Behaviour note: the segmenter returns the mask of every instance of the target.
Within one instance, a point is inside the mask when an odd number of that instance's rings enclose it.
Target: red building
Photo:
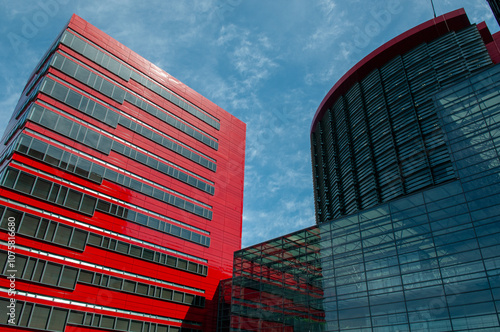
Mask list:
[[[4,276],[16,276],[0,280],[0,323],[5,330],[89,331],[94,330],[151,331],[215,331],[216,297],[219,281],[232,275],[233,252],[241,248],[242,212],[245,136],[245,124],[165,72],[77,16],[73,16],[30,77],[3,137],[4,149],[0,156],[1,167],[0,188],[0,267]]]

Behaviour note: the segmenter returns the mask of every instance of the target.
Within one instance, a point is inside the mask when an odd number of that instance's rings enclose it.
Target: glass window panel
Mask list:
[[[103,166],[95,164],[92,164],[92,167],[89,178],[94,181],[99,182],[101,183],[105,168]]]
[[[98,143],[101,136],[101,135],[94,131],[89,129],[86,134],[83,143],[93,148],[97,148],[98,147]]]
[[[80,203],[82,199],[82,193],[70,189],[69,191],[64,205],[69,208],[73,209],[78,210]]]
[[[41,219],[39,227],[37,232],[36,237],[40,239],[45,239],[45,234],[47,230],[49,222],[47,219]]]
[[[52,221],[49,224],[48,230],[47,231],[45,235],[45,240],[50,241],[52,241],[53,236],[55,232],[57,225],[57,223]]]
[[[65,201],[66,195],[68,191],[69,190],[65,187],[63,187],[61,186],[56,200],[56,204],[63,205],[64,201]]]
[[[5,263],[7,262],[8,256],[6,252],[0,251],[0,273],[2,273],[4,269]],[[16,267],[17,269],[17,266]]]
[[[45,152],[47,149],[48,144],[40,141],[38,140],[33,140],[33,141],[27,154],[39,160],[43,160]]]
[[[106,328],[113,329],[114,327],[115,319],[114,317],[106,316],[102,316],[101,325],[101,327]]]
[[[27,153],[28,151],[29,145],[31,144],[32,138],[28,136],[24,135],[21,135],[17,146],[16,149],[18,151],[21,153]]]
[[[72,155],[64,150],[62,157],[61,158],[61,162],[59,166],[59,167],[63,169],[67,169],[70,156]]]
[[[153,251],[148,249],[144,249],[143,252],[143,258],[147,260],[153,260],[154,254],[154,252]]]
[[[127,254],[129,249],[129,247],[130,245],[121,241],[117,243],[116,251]]]
[[[69,155],[69,159],[68,164],[66,169],[70,172],[74,172],[75,170],[76,164],[78,160],[78,157],[76,155],[70,154]]]
[[[23,276],[24,279],[31,280],[33,273],[35,267],[36,261],[35,259],[30,259],[24,271]]]
[[[50,312],[50,307],[38,305],[36,305],[33,310],[29,325],[30,328],[41,329],[43,329],[42,330],[46,328]]]
[[[21,319],[20,320],[19,325],[25,327],[28,325],[28,321],[31,314],[33,308],[33,304],[29,303],[25,303],[24,306]]]
[[[188,262],[186,260],[182,259],[178,259],[178,263],[177,267],[181,269],[187,269],[187,264]]]
[[[173,300],[177,302],[178,302],[182,303],[184,298],[184,294],[180,292],[174,292]]]
[[[52,263],[48,262],[46,265],[46,267],[41,280],[42,283],[52,285],[57,285],[58,283],[59,276],[61,273],[62,269],[62,265]]]
[[[57,167],[59,165],[63,152],[64,151],[60,149],[53,146],[49,146],[49,147],[46,154],[44,158],[44,161],[48,163]]]
[[[84,312],[77,311],[71,310],[70,315],[68,321],[68,323],[79,324],[83,324],[84,318]]]
[[[41,280],[42,274],[45,266],[45,262],[43,261],[38,261],[38,262],[36,266],[35,270],[33,274],[32,280],[37,282]]]
[[[100,151],[106,154],[109,154],[111,148],[112,140],[109,138],[102,135],[101,134],[97,148]]]
[[[88,232],[76,229],[74,229],[74,231],[71,240],[70,246],[77,249],[82,250],[84,250],[86,243]]]
[[[128,331],[129,321],[128,319],[118,318],[117,317],[115,329],[118,330]]]
[[[83,195],[83,198],[82,203],[80,209],[81,212],[84,213],[91,215],[95,212],[94,211],[96,205],[97,199],[91,196],[87,195]]]
[[[171,229],[170,233],[173,235],[178,236],[180,236],[181,228],[177,226],[173,225],[171,225]]]
[[[173,295],[173,291],[171,290],[166,289],[162,289],[161,298],[167,300],[171,300]]]
[[[88,242],[88,243],[93,245],[100,246],[100,244],[101,246],[102,236],[89,233]]]
[[[134,321],[131,321],[130,327],[129,331],[134,332],[142,332],[143,324],[142,322],[133,320]]]
[[[127,280],[124,280],[123,283],[123,290],[126,291],[131,292],[135,292],[136,282],[131,281]]]
[[[109,283],[109,287],[112,288],[117,289],[121,289],[123,280],[119,278],[114,277],[110,277]]]
[[[142,255],[142,251],[141,247],[135,246],[136,245],[131,245],[130,251],[130,255],[138,257],[141,257]]]
[[[97,327],[100,325],[101,315],[94,315],[93,321],[92,322],[92,326]]]
[[[59,286],[67,288],[74,289],[78,273],[78,269],[73,268],[71,267],[65,266],[59,282]]]
[[[48,198],[51,188],[52,183],[46,180],[39,178],[38,178],[35,184],[32,195],[33,194],[35,196],[45,200],[46,199]]]
[[[144,295],[147,295],[148,293],[148,285],[140,283],[138,283],[136,293]]]
[[[21,220],[23,215],[22,212],[8,208],[3,215],[0,226],[0,228],[7,229],[8,229],[9,225],[9,219],[14,220],[15,226],[15,230],[17,231]]]
[[[177,263],[177,258],[171,256],[167,256],[167,260],[166,265],[175,267]]]
[[[70,238],[73,228],[65,225],[59,224],[57,231],[55,235],[54,240],[53,242],[66,246],[69,244]]]
[[[73,122],[69,119],[62,116],[60,116],[55,129],[56,131],[65,136],[70,136],[70,133],[73,126]]]
[[[86,271],[81,269],[78,277],[78,281],[88,283],[92,283],[93,278],[94,274],[93,272]]]
[[[3,185],[9,188],[13,188],[16,180],[18,176],[19,172],[19,171],[14,169],[8,168],[5,176],[3,180]]]
[[[97,210],[107,213],[109,212],[111,205],[111,204],[107,202],[102,200],[98,200],[97,206]]]
[[[15,186],[15,189],[25,193],[31,193],[32,188],[35,181],[36,177],[31,175],[24,172],[21,172]]]
[[[82,98],[82,96],[78,93],[72,90],[69,90],[68,96],[66,98],[65,103],[70,106],[76,109],[78,109]],[[73,64],[75,63],[71,62],[69,62]],[[77,67],[73,68],[76,69],[76,68]]]
[[[52,128],[54,128],[57,121],[60,116],[57,114],[51,111],[45,110],[43,114],[42,119],[38,122],[42,125],[48,128],[54,129]]]
[[[16,276],[20,278],[21,277],[26,264],[28,260],[28,257],[20,255],[17,255],[15,258],[15,268],[17,271]],[[1,273],[1,269],[0,271]]]
[[[89,161],[83,158],[79,158],[76,166],[75,173],[79,175],[84,177],[88,177],[90,172],[90,170],[92,163]]]
[[[195,296],[190,294],[185,294],[184,303],[191,305],[193,304]]]
[[[101,284],[100,282],[101,286],[103,286],[107,287],[108,285],[109,276],[103,275],[102,277]]]
[[[148,217],[145,215],[138,213],[137,212],[136,218],[136,222],[143,225],[147,225],[147,223]]]
[[[40,221],[40,218],[32,215],[26,214],[23,219],[21,223],[19,232],[26,235],[34,237]]]

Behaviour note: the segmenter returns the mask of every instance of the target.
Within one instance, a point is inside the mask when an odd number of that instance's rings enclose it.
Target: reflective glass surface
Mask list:
[[[374,207],[235,252],[231,299],[231,316],[227,321],[233,331],[499,331],[500,265],[500,66],[493,66],[439,92],[434,98],[435,106],[454,168],[458,178]],[[228,303],[227,291],[220,297]],[[219,303],[219,310],[223,312],[225,303]]]

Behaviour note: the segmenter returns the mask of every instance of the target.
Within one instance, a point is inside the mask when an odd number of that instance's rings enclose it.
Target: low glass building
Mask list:
[[[395,110],[382,89],[378,95],[382,102],[378,111],[367,108],[366,93],[357,100],[361,119],[353,124],[349,106],[342,111],[347,117],[337,123],[331,115],[335,105],[315,118],[313,126],[318,132],[311,136],[337,137],[335,130],[325,135],[325,127],[345,129],[346,153],[339,142],[332,144],[341,153],[351,154],[346,173],[354,179],[344,191],[338,191],[339,198],[354,196],[353,210],[338,210],[341,217],[324,219],[325,213],[318,213],[315,226],[235,252],[232,284],[230,325],[227,330],[240,331],[500,331],[500,65],[496,65],[496,49],[489,44],[495,37],[487,34],[484,25],[470,25],[460,30],[441,30],[440,47],[442,65],[455,61],[456,68],[448,71],[446,84],[435,81],[436,61],[424,57],[419,66],[428,79],[419,81],[420,89],[426,89],[432,85],[426,96],[427,117],[420,117],[413,88],[407,79],[411,66],[401,67],[399,72],[406,75],[393,85],[402,85],[400,99],[410,98],[411,103],[402,102],[398,107],[404,107],[399,116],[409,119],[405,127],[394,127],[394,119],[390,114]],[[317,155],[327,144],[326,139],[313,140],[313,166],[319,203],[327,206],[331,188],[318,186],[318,179],[329,185],[333,185],[331,174],[314,172],[327,169],[321,162],[327,155]],[[482,47],[476,47],[476,54],[489,54],[490,59],[485,61],[482,56],[469,57],[457,47],[446,47],[447,42],[455,43],[467,30],[470,35],[469,44],[482,40]],[[388,166],[377,171],[375,156],[380,146],[371,134],[386,136],[389,149],[396,159],[386,159]],[[375,200],[363,200],[360,178],[367,168],[370,172]],[[450,27],[465,16],[464,11],[456,11],[423,25],[446,23]],[[397,192],[395,196],[383,198],[385,187],[379,185],[394,161],[395,175],[387,190]],[[368,130],[373,112],[382,112],[381,119],[388,131]],[[366,162],[357,164],[357,144],[360,139],[367,152]],[[420,185],[410,188],[411,169],[422,174]],[[406,159],[398,159],[404,144],[421,144],[411,149]],[[392,58],[385,58],[385,63],[395,63],[409,57],[407,52]],[[406,51],[415,54],[430,47],[426,42]],[[399,37],[395,45],[415,36],[416,29]],[[415,133],[409,139],[397,140],[406,128]],[[378,75],[383,69],[375,68],[375,74],[366,71],[367,77]],[[333,106],[341,98],[346,105],[343,93],[339,99],[326,102]],[[338,174],[345,174],[340,161]],[[349,85],[360,87],[356,80]]]

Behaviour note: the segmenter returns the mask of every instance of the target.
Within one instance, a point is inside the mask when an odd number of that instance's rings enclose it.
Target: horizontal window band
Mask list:
[[[101,273],[111,272],[131,278],[136,278],[142,280],[146,282],[152,282],[163,285],[185,289],[190,291],[197,292],[204,294],[205,290],[162,280],[143,275],[132,273],[87,262],[68,257],[46,252],[29,247],[26,247],[16,243],[16,249],[22,250],[31,253],[38,255],[52,258],[58,260],[74,264],[78,266],[85,266],[88,270],[88,268],[92,268],[101,271],[105,271]],[[0,244],[8,248],[8,243],[4,241],[0,240]]]
[[[67,324],[79,325],[93,327],[99,326],[104,327],[108,326],[105,322],[113,321],[113,329],[120,331],[131,331],[132,327],[134,331],[140,331],[145,327],[149,328],[152,326],[159,331],[176,332],[180,331],[199,332],[202,330],[181,328],[174,326],[148,322],[144,321],[144,318],[161,320],[174,323],[201,326],[201,323],[177,319],[168,317],[109,307],[76,301],[70,301],[59,298],[21,291],[16,291],[17,295],[28,298],[39,299],[51,302],[77,306],[81,308],[96,309],[108,312],[112,315],[117,313],[137,316],[137,320],[87,312],[79,310],[63,308],[25,301],[16,300],[16,310],[19,314],[15,326],[26,327],[40,330],[47,330],[61,332],[65,330]],[[7,307],[9,300],[6,294],[0,298],[1,305]],[[5,315],[0,319],[0,324],[7,325],[9,316]],[[5,288],[0,288],[0,292],[7,294],[9,290]],[[31,319],[31,317],[36,317],[36,319]]]
[[[118,199],[88,188],[71,182],[65,179],[60,178],[53,175],[45,172],[20,163],[16,161],[12,161],[10,164],[25,168],[26,169],[37,174],[41,174],[50,179],[56,180],[62,183],[69,184],[77,188],[81,191],[97,196],[101,200],[105,199],[106,202],[118,203],[128,208],[130,207],[142,212],[136,212],[142,214],[143,211],[151,215],[169,220],[170,218],[160,214],[141,207]],[[0,176],[0,183],[2,182]]]
[[[50,66],[57,69],[65,74],[90,87],[120,104],[126,100],[146,112],[165,123],[171,126],[215,150],[218,150],[218,144],[216,139],[211,137],[199,129],[187,124],[181,119],[159,106],[153,103],[148,101],[143,97],[133,92],[111,79],[108,81],[102,78],[94,68],[89,67],[65,52],[57,52],[51,58]],[[69,100],[74,107],[82,110],[78,100],[74,98]],[[106,104],[108,109],[113,109],[120,114],[121,111],[101,100],[102,103]],[[88,94],[80,89],[70,85],[84,95]],[[92,113],[84,112],[90,115]]]
[[[112,169],[120,170],[126,174],[134,175],[134,174],[121,169],[116,166],[103,161],[93,156],[87,154],[79,150],[73,148],[62,143],[37,132],[33,131],[29,129],[24,129],[24,133],[28,133],[32,137],[36,139],[41,138],[45,140],[50,142],[51,145],[56,146],[62,147],[70,151],[75,154],[87,157],[89,159],[99,163],[99,164],[104,165]],[[211,233],[201,228],[196,227],[175,219],[160,215],[157,216],[165,219],[174,224],[179,225],[185,228],[189,228],[201,233],[208,235]],[[12,150],[16,145],[14,143],[11,146]],[[0,157],[1,158],[5,157]]]
[[[129,124],[129,129],[146,138],[186,158],[215,172],[216,168],[215,160],[177,140],[167,135],[163,136],[139,123],[130,120],[82,95],[74,90],[70,89],[61,83],[53,79],[54,76],[50,75],[43,79],[39,90],[45,94],[63,103],[84,113],[90,113],[88,115],[115,128],[120,118],[120,125]],[[90,106],[92,108],[87,110]]]
[[[188,261],[187,260],[135,245],[122,241],[85,231],[44,218],[42,218],[10,208],[0,207],[0,214],[2,218],[0,222],[0,229],[8,230],[8,221],[10,217],[16,220],[15,231],[22,235],[41,240],[50,243],[84,252],[88,244],[100,247],[107,250],[152,262],[192,273],[206,276],[208,267],[204,265]],[[167,248],[156,246],[160,249],[168,250]],[[145,241],[141,244],[149,245]]]
[[[94,197],[71,188],[51,182],[42,178],[9,166],[4,170],[0,176],[0,185],[29,196],[46,201],[59,206],[90,216],[94,214],[95,207],[98,200]]]
[[[15,259],[15,272],[13,272],[16,278],[49,286],[58,287],[74,291],[77,282],[119,291],[136,295],[149,297],[167,301],[199,307],[204,307],[205,301],[204,297],[162,287],[150,285],[121,278],[112,275],[92,272],[84,269],[78,269],[70,266],[28,256],[16,254]],[[9,275],[13,271],[9,268],[8,251],[0,250],[0,273],[4,275]]]
[[[103,178],[144,194],[163,201],[163,192],[143,183],[141,188],[134,188],[134,184],[141,185],[140,182],[122,174],[119,174],[112,170],[79,157],[73,154],[55,147],[25,134],[21,134],[12,144],[15,146],[14,151],[21,153],[77,175],[83,177],[100,184]],[[209,246],[210,242],[210,238],[159,220],[154,221],[152,220],[148,223],[141,223],[141,224],[168,234],[205,246]],[[124,216],[126,220],[134,221],[136,219]],[[123,213],[116,215],[123,218]],[[149,193],[145,188],[150,188]],[[109,209],[103,212],[109,213]],[[116,176],[110,177],[111,173]],[[160,225],[160,223],[165,223],[165,225]]]
[[[109,153],[111,146],[116,146],[121,143],[114,141],[109,138],[70,120],[60,115],[38,105],[34,105],[29,115],[29,120],[53,130],[78,142],[83,142],[84,144],[97,149],[101,152],[105,152]],[[177,195],[193,200],[185,195],[175,192],[176,196],[165,192],[163,201],[168,204],[184,210],[207,219],[211,220],[212,216],[212,212],[206,208],[197,205],[183,198],[177,197]],[[58,126],[63,126],[67,129],[58,128]],[[206,205],[206,204],[196,201],[196,203]]]
[[[136,152],[146,155],[144,156],[131,155],[129,152],[126,156],[147,166],[157,170],[165,174],[180,180],[180,176],[175,176],[175,171],[182,173],[185,173],[188,179],[193,178],[193,181],[185,182],[201,190],[206,187],[204,191],[213,192],[212,186],[213,187],[214,182],[203,177],[191,171],[180,166],[126,141],[86,122],[44,101],[37,99],[35,104],[30,105],[29,109],[30,110],[36,107],[52,112],[56,111],[61,114],[70,119],[74,122],[88,127],[101,135],[104,135],[114,140],[110,149],[123,154],[124,147],[128,146],[138,151]],[[148,158],[156,159],[156,163],[151,162]],[[29,116],[29,111],[25,114]],[[55,130],[53,131],[60,133],[59,131]],[[161,164],[166,164],[162,166]]]
[[[118,76],[128,82],[131,78],[135,80],[160,96],[208,124],[218,130],[220,129],[220,124],[219,120],[210,115],[205,111],[201,110],[187,102],[181,99],[175,94],[166,88],[158,84],[137,71],[131,67],[123,65],[122,61],[103,52],[84,37],[75,32],[74,30],[64,32],[60,42],[65,45]]]

